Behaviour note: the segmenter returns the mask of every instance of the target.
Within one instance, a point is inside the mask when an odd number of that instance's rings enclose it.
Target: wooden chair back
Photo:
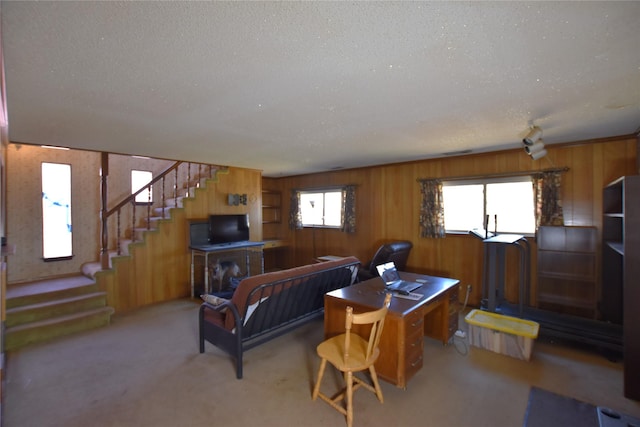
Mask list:
[[[387,293],[382,308],[374,311],[357,314],[353,314],[353,308],[348,306],[346,310],[345,331],[345,344],[344,348],[345,352],[344,357],[346,361],[349,357],[349,353],[355,351],[360,351],[360,349],[351,349],[351,333],[352,325],[371,325],[366,352],[363,356],[368,364],[374,363],[378,356],[379,352],[378,348],[381,335],[383,330],[384,322],[391,300],[391,294]]]

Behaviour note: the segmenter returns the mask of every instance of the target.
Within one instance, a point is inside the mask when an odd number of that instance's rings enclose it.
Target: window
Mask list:
[[[42,163],[41,175],[42,179],[42,204],[43,238],[43,256],[44,260],[66,259],[72,256],[72,234],[71,211],[71,165],[67,164],[47,163]]]
[[[446,232],[467,232],[473,229],[485,229],[485,224],[490,231],[496,230],[500,233],[535,234],[534,202],[533,187],[530,177],[515,177],[497,180],[495,179],[483,181],[451,181],[443,183],[443,190],[445,225]]]
[[[151,171],[131,170],[131,193],[133,194],[137,191],[144,187],[151,181],[153,177]],[[153,201],[153,191],[142,191],[136,195],[135,202],[143,204],[152,203]]]
[[[310,227],[320,226],[323,227],[341,227],[342,223],[342,190],[332,190],[328,191],[300,192],[300,209],[303,226]]]

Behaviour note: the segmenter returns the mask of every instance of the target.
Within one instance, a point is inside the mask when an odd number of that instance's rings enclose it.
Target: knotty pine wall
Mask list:
[[[479,239],[466,235],[449,235],[444,239],[420,238],[418,220],[421,197],[417,179],[433,177],[441,178],[540,170],[555,167],[568,167],[569,171],[563,174],[563,189],[562,200],[566,225],[602,227],[602,188],[618,176],[636,174],[637,141],[635,135],[548,146],[548,156],[534,162],[521,148],[493,153],[470,155],[282,178],[263,178],[263,189],[282,190],[283,208],[283,220],[277,235],[288,242],[287,248],[279,252],[284,259],[279,262],[289,267],[309,263],[318,255],[353,255],[366,263],[382,243],[393,240],[411,240],[414,246],[408,261],[408,271],[459,278],[463,286],[460,296],[462,302],[468,283],[473,288],[468,303],[473,306],[480,305],[483,259],[483,245]],[[289,230],[287,222],[291,189],[307,189],[346,184],[357,184],[357,231],[354,235],[328,229]],[[506,297],[511,302],[517,302],[518,254],[516,248],[509,248]],[[536,240],[531,236],[532,264],[532,288],[535,295],[536,277]]]

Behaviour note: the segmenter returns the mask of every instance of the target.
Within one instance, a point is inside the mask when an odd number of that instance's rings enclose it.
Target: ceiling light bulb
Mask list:
[[[528,133],[523,140],[524,145],[532,145],[538,140],[542,137],[542,131],[539,127],[535,126]]]
[[[531,158],[534,160],[537,160],[547,155],[547,150],[545,149],[542,150],[531,154]]]
[[[524,148],[527,153],[527,154],[532,155],[545,149],[545,146],[543,142],[539,140],[535,143],[531,145],[528,145]]]

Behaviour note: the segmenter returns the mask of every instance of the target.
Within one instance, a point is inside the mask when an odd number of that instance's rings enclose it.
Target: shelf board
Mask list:
[[[565,306],[587,309],[592,310],[596,310],[596,302],[592,300],[580,300],[573,297],[565,297],[553,294],[548,294],[539,292],[537,297],[538,303],[547,303]]]
[[[264,249],[276,248],[281,247],[287,246],[287,243],[283,240],[275,238],[264,239]]]
[[[618,242],[608,241],[605,244],[621,255],[625,256],[624,255],[624,246],[623,242]]]
[[[620,212],[606,212],[603,214],[605,217],[616,218],[624,218],[624,214]]]
[[[562,273],[543,271],[539,271],[538,276],[543,278],[558,279],[569,282],[581,282],[591,284],[595,284],[597,280],[595,275],[570,273]]]

